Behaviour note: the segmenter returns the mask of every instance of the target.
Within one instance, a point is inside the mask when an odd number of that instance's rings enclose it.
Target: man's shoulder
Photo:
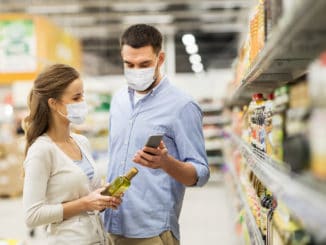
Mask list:
[[[187,93],[176,86],[171,84],[170,85],[169,89],[168,93],[167,93],[170,99],[175,102],[175,106],[177,104],[181,106],[182,107],[187,104],[192,103],[196,104],[195,100],[194,99],[191,95],[187,94]]]

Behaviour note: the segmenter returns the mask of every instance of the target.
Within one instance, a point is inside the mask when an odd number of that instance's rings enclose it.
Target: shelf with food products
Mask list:
[[[265,244],[261,233],[258,227],[255,219],[245,196],[245,191],[244,191],[241,183],[242,179],[238,176],[237,175],[233,165],[234,164],[228,163],[227,164],[228,169],[231,174],[233,182],[235,185],[237,195],[240,200],[240,201],[245,213],[245,220],[249,233],[250,239],[250,243],[256,245],[261,245]]]
[[[212,165],[216,166],[220,166],[223,164],[222,145],[223,133],[222,126],[226,123],[225,119],[222,115],[223,106],[221,102],[211,99],[202,99],[199,103],[201,109],[203,113],[203,131],[205,142],[205,146],[208,162],[212,167]]]
[[[222,113],[223,109],[223,107],[221,103],[212,102],[210,103],[201,103],[200,106],[204,114],[218,114]]]
[[[326,210],[324,206],[326,202],[326,193],[324,185],[308,175],[298,175],[283,166],[286,164],[281,164],[264,153],[259,150],[255,149],[250,146],[237,136],[235,134],[228,132],[229,136],[231,140],[237,147],[245,158],[248,165],[261,182],[275,195],[277,199],[282,201],[293,214],[302,222],[304,226],[314,237],[321,244],[326,241],[326,234],[324,230],[326,223]]]
[[[297,1],[278,1],[283,3],[283,14],[271,30],[267,30],[266,26],[268,26],[269,22],[260,21],[259,24],[269,34],[262,32],[263,39],[262,44],[258,48],[254,47],[254,43],[252,39],[252,33],[250,37],[251,43],[246,46],[244,54],[248,52],[245,64],[240,64],[237,73],[234,84],[230,88],[233,94],[228,102],[229,105],[243,105],[249,103],[252,93],[269,93],[280,86],[292,81],[301,76],[306,72],[308,66],[315,57],[326,48],[326,27],[324,24],[326,20],[326,1],[322,0],[317,0],[312,2],[308,0],[299,0]],[[277,0],[265,0],[264,3],[277,2]],[[265,12],[261,14],[262,18],[269,13]],[[253,56],[252,48],[255,48],[256,52]],[[260,30],[254,29],[252,32]],[[247,57],[252,55],[251,59]]]

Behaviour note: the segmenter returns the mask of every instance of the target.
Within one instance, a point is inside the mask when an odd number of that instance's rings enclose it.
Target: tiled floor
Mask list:
[[[208,245],[234,245],[234,234],[232,230],[232,219],[230,215],[230,206],[228,203],[226,190],[223,182],[220,181],[216,182],[210,182],[205,187],[199,188],[189,188],[187,189],[183,207],[180,219],[181,231],[181,245],[197,245],[201,244]],[[14,199],[0,199],[0,238],[13,238],[24,239],[28,236],[28,232],[25,227],[23,221],[22,203],[20,198]],[[33,240],[27,244],[38,245],[44,243]]]

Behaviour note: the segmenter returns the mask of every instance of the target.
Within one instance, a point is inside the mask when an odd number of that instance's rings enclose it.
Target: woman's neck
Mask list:
[[[67,126],[63,125],[60,125],[60,128],[59,126],[51,125],[47,131],[47,134],[53,141],[58,142],[69,142],[70,140],[70,130],[69,123]]]

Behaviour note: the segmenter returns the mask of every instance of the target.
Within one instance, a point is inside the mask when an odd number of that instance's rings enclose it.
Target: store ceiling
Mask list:
[[[84,55],[85,72],[94,75],[121,74],[122,68],[119,47],[119,37],[124,29],[131,24],[140,23],[152,24],[159,28],[165,35],[165,41],[169,37],[175,40],[175,54],[176,72],[192,72],[191,65],[181,39],[183,34],[192,33],[195,37],[205,70],[230,67],[231,64],[237,53],[239,34],[247,29],[247,17],[251,1],[247,0],[131,0],[118,0],[112,1],[106,0],[0,0],[0,12],[21,12],[45,15],[74,35],[81,39]]]

